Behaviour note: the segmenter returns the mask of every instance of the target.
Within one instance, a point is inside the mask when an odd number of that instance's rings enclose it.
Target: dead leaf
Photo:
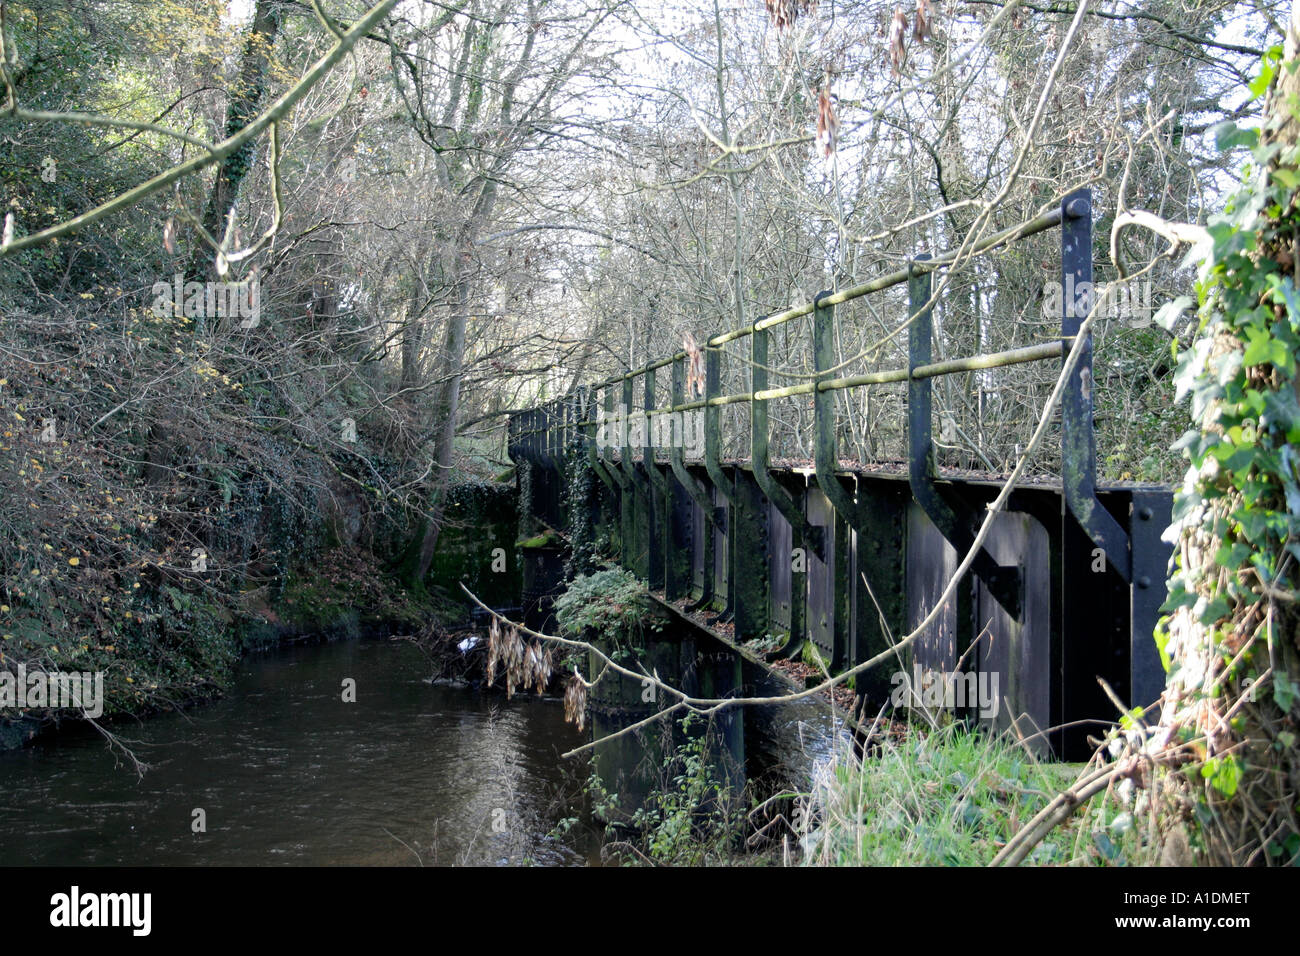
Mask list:
[[[888,42],[891,77],[896,78],[900,76],[906,60],[906,54],[905,39],[908,25],[907,19],[902,10],[896,8],[890,26]]]
[[[700,397],[705,394],[706,385],[704,353],[697,343],[692,334],[688,331],[684,335],[683,348],[687,355],[686,368],[686,390],[688,399],[694,396],[697,390]]]
[[[835,151],[837,139],[839,124],[829,92],[828,86],[823,86],[818,95],[817,114],[817,129],[816,142],[823,151],[824,156],[829,157]]]
[[[932,35],[932,13],[931,0],[917,0],[913,37],[916,42],[920,43]]]

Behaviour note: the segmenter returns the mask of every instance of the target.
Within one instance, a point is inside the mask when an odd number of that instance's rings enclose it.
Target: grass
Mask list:
[[[820,769],[797,817],[805,862],[816,865],[914,866],[921,865],[986,866],[1008,839],[1076,778],[1082,765],[1039,762],[1011,739],[972,732],[958,723],[933,729],[911,727],[882,745],[879,753],[861,760],[845,749]],[[1143,865],[1156,862],[1147,835],[1133,820],[1142,814],[1145,794],[1139,792],[1131,809],[1115,794],[1100,794],[1037,846],[1026,862],[1047,865]]]

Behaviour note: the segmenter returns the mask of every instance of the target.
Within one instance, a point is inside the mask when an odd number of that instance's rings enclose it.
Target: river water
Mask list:
[[[142,777],[91,729],[75,729],[0,756],[0,865],[171,864],[259,865],[586,864],[596,852],[585,826],[555,837],[556,824],[583,801],[579,792],[587,763],[558,756],[584,740],[564,719],[561,701],[518,694],[511,702],[498,694],[428,682],[429,669],[417,648],[403,641],[353,641],[295,647],[246,657],[230,692],[217,703],[135,722],[116,722],[110,727],[149,768]],[[355,702],[344,702],[344,680],[355,680]]]

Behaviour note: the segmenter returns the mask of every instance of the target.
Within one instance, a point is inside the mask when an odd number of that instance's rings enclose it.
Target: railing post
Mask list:
[[[637,513],[643,509],[638,492],[642,491],[642,480],[636,469],[636,457],[632,448],[633,426],[633,406],[634,386],[632,377],[625,377],[622,382],[622,405],[625,425],[623,445],[621,455],[621,466],[628,481],[624,498],[623,518],[624,522],[624,549],[623,556],[625,566],[643,577],[647,577],[647,570],[644,565],[645,545],[642,523]]]
[[[655,441],[656,421],[649,414],[656,409],[656,378],[654,369],[647,369],[644,382],[645,442],[642,460],[647,479],[645,487],[647,509],[645,525],[647,552],[647,578],[652,589],[664,586],[664,565],[663,542],[665,524],[662,518],[666,495],[666,479],[656,463],[656,445]]]
[[[790,579],[790,633],[788,642],[774,654],[780,656],[794,653],[805,638],[806,578],[806,560],[798,562],[801,570],[795,571],[795,551],[806,548],[814,553],[819,560],[826,561],[825,538],[822,529],[809,523],[803,509],[770,473],[770,432],[768,399],[758,399],[755,394],[768,388],[769,334],[767,328],[756,328],[752,334],[751,351],[751,392],[756,396],[751,399],[751,462],[754,476],[764,494],[791,527],[790,553],[783,555],[769,555],[770,559],[788,562]]]
[[[751,460],[755,477],[763,492],[791,526],[793,534],[797,540],[792,547],[809,547],[820,559],[825,560],[825,543],[821,528],[810,524],[802,510],[770,474],[770,433],[768,400],[755,397],[751,399]],[[751,394],[768,389],[769,334],[767,329],[756,328],[751,337]]]
[[[713,487],[715,498],[719,493],[726,503],[713,509],[713,523],[715,530],[715,568],[709,572],[716,576],[716,540],[719,532],[725,541],[723,553],[724,565],[723,612],[730,613],[734,611],[732,562],[733,546],[731,511],[734,504],[732,486],[720,464],[721,429],[720,424],[720,406],[712,404],[712,400],[721,396],[720,370],[721,349],[705,344],[705,468]],[[717,585],[716,579],[713,586],[716,593]]]
[[[712,565],[713,529],[715,517],[712,497],[707,488],[688,471],[685,463],[684,448],[676,445],[670,449],[670,463],[678,484],[700,510],[702,517],[702,546],[704,567],[700,569],[703,583],[696,608],[708,603],[712,597]],[[683,542],[691,548],[684,556],[683,566],[678,570],[686,575],[682,593],[690,592],[695,569],[694,562],[693,515],[684,515],[685,529],[673,540]],[[685,384],[685,357],[672,362],[672,404],[675,409],[686,403]],[[685,416],[693,412],[683,412],[683,433],[685,429]],[[706,417],[701,410],[700,421]],[[678,560],[674,556],[670,561]]]
[[[861,524],[858,503],[843,487],[837,475],[839,467],[835,391],[818,389],[814,391],[815,474],[818,485],[830,503],[835,516],[832,537],[825,548],[828,570],[833,580],[834,638],[830,667],[834,672],[844,667],[849,657],[850,625],[848,579],[850,529],[857,529]],[[833,376],[835,361],[834,328],[834,307],[822,301],[832,293],[824,290],[814,299],[814,368],[819,373],[818,383]]]
[[[1066,385],[1062,398],[1062,480],[1067,507],[1093,542],[1104,552],[1107,561],[1125,582],[1131,579],[1131,560],[1126,532],[1097,499],[1095,489],[1096,453],[1094,423],[1094,391],[1091,333],[1082,344],[1080,360]],[[1068,355],[1083,321],[1096,299],[1093,288],[1091,191],[1085,187],[1065,197],[1062,207],[1061,261],[1062,275],[1062,339]]]
[[[934,526],[955,550],[960,561],[974,544],[969,517],[961,514],[965,507],[941,493],[936,483],[938,475],[934,455],[932,435],[932,384],[929,378],[908,377],[909,481],[913,496]],[[931,361],[932,337],[932,272],[914,269],[909,280],[909,373]],[[1015,621],[1019,619],[1022,602],[1020,593],[1021,577],[1018,566],[1000,566],[985,548],[980,547],[971,568],[983,581],[989,592]],[[969,588],[963,586],[959,593],[958,620],[963,632],[970,627]],[[920,254],[915,261],[929,261],[929,254]]]
[[[616,505],[618,520],[613,523],[617,536],[617,547],[621,562],[628,565],[627,548],[627,503],[631,484],[623,470],[622,462],[613,460],[612,449],[617,443],[621,457],[623,441],[619,440],[620,436],[618,430],[626,427],[625,417],[620,412],[616,415],[614,385],[606,385],[604,390],[607,427],[615,430],[609,442],[611,453],[607,461],[607,470],[620,486]]]
[[[599,453],[601,442],[599,434],[600,424],[597,417],[598,404],[595,394],[597,386],[583,388],[583,448],[592,470],[611,491],[616,491],[618,487],[613,477],[609,474]]]
[[[1145,707],[1157,700],[1166,687],[1166,677],[1153,634],[1167,593],[1165,583],[1172,546],[1161,537],[1172,520],[1172,497],[1168,492],[1135,490],[1132,495],[1130,525],[1133,578],[1130,603],[1130,705]]]

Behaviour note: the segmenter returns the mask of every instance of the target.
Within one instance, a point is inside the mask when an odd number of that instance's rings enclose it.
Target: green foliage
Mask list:
[[[631,573],[619,567],[576,577],[564,593],[555,599],[554,612],[563,634],[580,637],[590,631],[607,638],[639,638],[646,629],[661,631],[664,625],[663,616],[651,601],[647,585]]]
[[[593,472],[592,467],[575,429],[575,438],[570,444],[567,460],[569,464],[569,477],[566,493],[566,508],[568,516],[570,553],[566,566],[566,578],[570,579],[591,573],[596,567],[597,548],[594,528],[591,515]]]
[[[675,724],[663,722],[664,755],[657,771],[656,785],[647,797],[644,805],[629,815],[620,814],[618,798],[606,790],[594,774],[586,785],[594,812],[611,823],[606,827],[607,850],[627,862],[686,866],[736,862],[748,831],[746,794],[732,791],[721,765],[712,726],[696,715],[689,715]]]
[[[844,748],[820,773],[809,796],[795,811],[795,829],[801,834],[805,863],[824,865],[987,865],[1010,837],[1037,814],[1074,778],[1078,766],[1038,763],[1011,739],[972,733],[955,724],[929,731],[910,726],[901,736],[883,740],[879,754],[863,760]],[[1028,862],[1049,865],[1126,865],[1152,862],[1157,854],[1133,822],[1147,796],[1138,793],[1135,806],[1108,799],[1099,795],[1031,854]]]
[[[1240,827],[1205,826],[1206,847],[1217,843],[1216,831],[1240,830],[1247,845],[1266,829],[1276,834],[1267,850],[1276,858],[1296,857],[1285,845],[1296,832],[1294,759],[1273,745],[1294,721],[1297,616],[1293,597],[1300,588],[1300,406],[1295,358],[1300,351],[1300,307],[1295,278],[1300,245],[1300,213],[1295,200],[1300,181],[1300,147],[1263,130],[1240,128],[1229,122],[1215,130],[1219,148],[1250,150],[1241,187],[1208,225],[1208,246],[1188,257],[1203,256],[1195,289],[1200,320],[1196,340],[1178,356],[1177,396],[1189,398],[1194,425],[1176,444],[1191,463],[1174,504],[1174,531],[1182,543],[1156,639],[1170,679],[1180,685],[1177,726],[1198,757],[1187,768],[1185,779],[1200,778],[1196,818],[1205,824],[1221,811],[1244,815]],[[1249,86],[1253,98],[1262,95],[1283,69],[1294,71],[1297,63],[1283,64],[1280,46],[1266,53],[1259,77]],[[1300,121],[1300,104],[1277,101],[1268,122]],[[1229,841],[1213,850],[1221,861],[1252,855],[1252,848]],[[1232,803],[1239,790],[1249,787],[1250,801]]]
[[[517,479],[518,489],[518,539],[523,540],[528,538],[534,533],[535,519],[532,513],[533,477],[533,469],[531,461],[525,458],[518,463]]]
[[[1245,185],[1208,224],[1211,245],[1195,286],[1201,320],[1196,341],[1178,357],[1177,397],[1189,397],[1196,424],[1175,444],[1191,462],[1184,485],[1175,497],[1174,526],[1179,530],[1205,526],[1221,542],[1212,562],[1194,570],[1181,567],[1172,579],[1166,612],[1188,607],[1201,624],[1225,638],[1223,623],[1265,599],[1266,591],[1292,589],[1300,547],[1300,410],[1295,387],[1296,355],[1300,348],[1300,303],[1297,299],[1292,251],[1300,229],[1300,217],[1287,176],[1300,158],[1300,149],[1262,143],[1257,130],[1226,126],[1217,137],[1221,146],[1249,146],[1254,162],[1244,175]],[[1265,56],[1264,76],[1276,72],[1280,49]],[[1167,617],[1159,637],[1169,666]],[[1271,161],[1285,168],[1266,173]]]
[[[17,64],[12,76],[22,109],[126,115],[135,120],[152,121],[177,106],[144,66],[154,54],[176,55],[176,21],[182,17],[196,30],[202,19],[192,10],[183,12],[169,1],[145,5],[94,3],[76,7],[54,0],[33,0],[7,8],[6,35]],[[153,176],[168,159],[175,142],[155,133],[123,134],[123,130],[68,123],[7,122],[0,143],[0,219],[12,211],[18,237],[67,220]],[[56,295],[91,290],[125,260],[153,273],[162,271],[163,255],[157,232],[141,223],[156,224],[165,199],[151,196],[129,214],[137,219],[93,226],[77,239],[54,242],[7,257],[0,271],[0,309],[12,298],[29,297],[33,291]],[[186,125],[174,111],[168,119],[182,129]],[[219,11],[208,11],[219,22]]]

